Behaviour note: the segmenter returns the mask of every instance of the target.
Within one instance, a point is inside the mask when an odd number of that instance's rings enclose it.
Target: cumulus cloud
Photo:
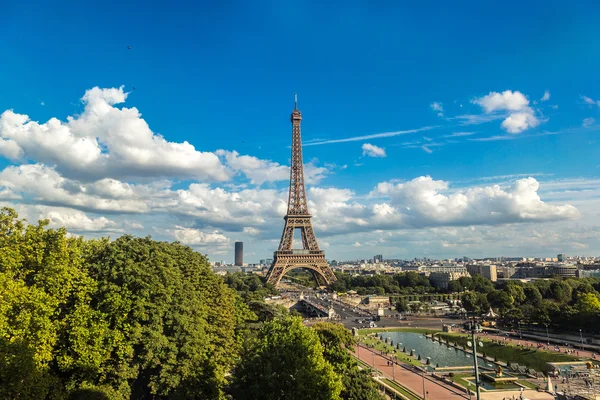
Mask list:
[[[501,125],[506,131],[513,134],[517,134],[527,129],[538,126],[540,123],[539,119],[535,116],[534,110],[529,105],[529,100],[520,91],[515,91],[507,90],[501,93],[497,92],[491,92],[487,95],[473,100],[473,103],[482,107],[485,113],[490,114],[501,112],[507,113],[507,117],[504,120]]]
[[[487,224],[492,225],[508,223],[535,221],[544,221],[562,219],[573,219],[579,217],[579,211],[571,205],[553,205],[543,202],[538,194],[539,184],[537,180],[533,178],[518,179],[509,189],[503,189],[496,185],[489,187],[474,187],[461,192],[450,194],[444,194],[449,188],[448,182],[433,179],[429,176],[416,178],[406,183],[380,183],[371,195],[386,195],[390,200],[390,205],[403,214],[403,220],[408,226],[419,227],[437,225],[476,225]]]
[[[79,233],[92,232],[123,232],[123,230],[119,228],[117,223],[103,216],[95,218],[91,218],[86,214],[80,211],[66,208],[59,209],[56,209],[40,215],[40,219],[49,219],[52,226],[65,227],[70,231]]]
[[[376,157],[386,157],[386,154],[385,149],[369,143],[364,143],[362,146],[363,156]]]
[[[89,180],[106,178],[159,177],[183,177],[206,181],[221,181],[229,179],[230,172],[214,153],[197,151],[189,142],[177,143],[168,141],[160,135],[153,132],[136,108],[118,108],[114,105],[124,103],[128,94],[121,88],[100,89],[96,87],[87,91],[82,99],[84,109],[80,116],[69,117],[66,122],[53,118],[44,123],[32,122],[28,116],[8,110],[0,115],[0,154],[12,160],[33,160],[51,166],[66,176]]]
[[[218,231],[204,232],[197,229],[176,226],[174,230],[169,231],[176,240],[184,244],[194,246],[208,246],[213,245],[220,246],[229,245],[231,240]]]

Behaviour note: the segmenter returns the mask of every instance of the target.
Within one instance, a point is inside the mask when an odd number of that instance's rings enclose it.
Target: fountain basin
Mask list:
[[[482,378],[494,383],[503,384],[516,382],[518,379],[518,377],[505,373],[501,374],[499,377],[497,373],[485,373],[485,372],[480,374]]]

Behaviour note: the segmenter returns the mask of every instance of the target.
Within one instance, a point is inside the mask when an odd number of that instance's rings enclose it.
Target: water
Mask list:
[[[486,390],[518,390],[522,387],[514,383],[496,383],[488,381],[481,379],[480,382],[480,387]],[[463,378],[467,381],[475,385],[474,378]]]
[[[423,361],[430,356],[430,367],[432,368],[439,364],[439,367],[453,367],[462,366],[473,367],[473,363],[472,352],[469,354],[460,349],[453,348],[439,342],[428,339],[421,334],[410,332],[382,332],[384,340],[387,337],[394,341],[394,347],[401,342],[400,349],[406,348],[408,355],[413,348],[415,357],[420,354]],[[478,364],[480,368],[494,368],[493,364],[478,356]]]

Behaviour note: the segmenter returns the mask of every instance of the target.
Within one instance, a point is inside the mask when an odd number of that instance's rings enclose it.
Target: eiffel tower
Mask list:
[[[320,250],[312,227],[311,218],[307,205],[305,189],[300,126],[302,119],[302,115],[297,106],[297,96],[295,96],[295,107],[291,115],[292,129],[292,143],[289,196],[287,213],[284,218],[285,224],[278,250],[274,252],[274,259],[267,275],[267,282],[277,286],[284,275],[292,269],[303,268],[310,270],[320,286],[333,283],[336,279],[335,275],[326,260],[324,251]],[[292,249],[295,230],[300,230],[303,249]]]

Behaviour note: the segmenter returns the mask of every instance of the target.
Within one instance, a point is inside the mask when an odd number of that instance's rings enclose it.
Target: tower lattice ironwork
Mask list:
[[[274,252],[274,259],[267,276],[267,282],[277,286],[282,277],[292,269],[303,268],[310,270],[317,281],[320,285],[333,283],[336,279],[335,275],[326,260],[324,251],[320,250],[311,222],[311,217],[309,213],[306,198],[302,152],[302,146],[300,125],[302,120],[302,115],[297,106],[297,97],[295,97],[295,107],[291,115],[292,129],[292,143],[289,193],[287,214],[284,218],[285,224],[278,250]],[[292,249],[295,230],[300,231],[303,249]]]

